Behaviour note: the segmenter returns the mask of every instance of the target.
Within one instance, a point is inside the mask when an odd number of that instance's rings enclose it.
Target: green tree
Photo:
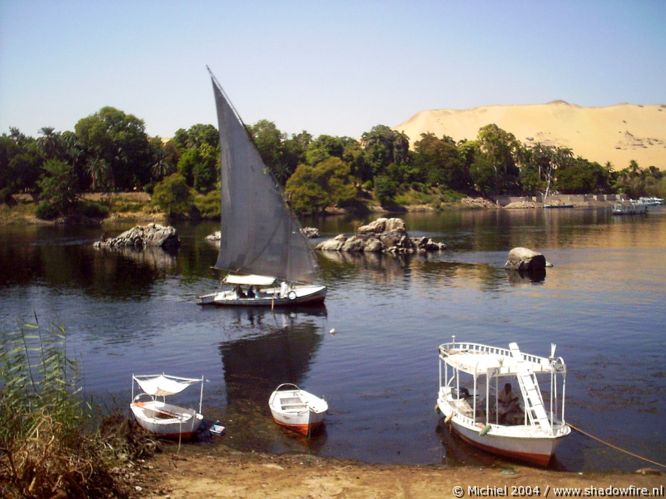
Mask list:
[[[331,157],[342,158],[345,147],[344,139],[340,137],[336,137],[328,135],[320,135],[309,143],[308,147],[305,153],[305,157],[308,164],[313,165],[317,164]]]
[[[301,214],[320,214],[327,206],[336,205],[343,205],[353,200],[356,195],[356,190],[349,166],[338,158],[331,157],[313,166],[305,164],[299,165],[294,173],[287,182],[285,193],[294,211]]]
[[[305,153],[313,138],[308,132],[303,131],[288,138],[286,134],[280,131],[273,122],[266,120],[260,120],[254,125],[248,126],[247,129],[264,162],[279,183],[284,186],[299,164],[303,163],[306,158]]]
[[[76,205],[79,197],[78,183],[72,166],[60,160],[48,160],[43,167],[45,174],[39,181],[40,195],[40,199],[52,208],[56,210],[58,214],[67,215],[71,213]]]
[[[111,107],[104,107],[96,113],[78,121],[75,126],[75,131],[80,143],[84,150],[89,163],[98,160],[103,160],[108,167],[108,173],[106,179],[110,188],[118,190],[128,190],[134,187],[145,185],[151,179],[152,150],[146,134],[143,121],[132,115]]]
[[[181,128],[176,131],[171,141],[180,152],[193,148],[197,149],[204,144],[208,144],[215,150],[219,145],[219,135],[217,130],[212,124],[195,124],[186,130]]]
[[[664,174],[658,168],[651,166],[646,169],[641,169],[636,160],[631,160],[628,167],[618,171],[610,181],[614,182],[614,187],[616,191],[624,193],[631,198],[635,198],[648,195],[652,196],[657,195],[661,192],[659,186]]]
[[[155,186],[152,201],[156,205],[171,217],[183,216],[189,213],[193,206],[194,200],[192,193],[183,176],[178,172],[167,177]]]
[[[198,149],[194,148],[187,148],[181,154],[177,166],[177,171],[184,179],[189,186],[193,186],[193,173],[196,166],[201,160]]]
[[[151,150],[151,180],[156,182],[161,180],[165,177],[175,172],[178,161],[178,153],[176,148],[172,141],[164,143],[161,138],[156,136],[149,139]]]
[[[572,165],[574,158],[571,149],[546,145],[538,143],[530,147],[521,147],[518,155],[520,165],[520,181],[524,192],[534,195],[540,193],[545,195],[554,190],[561,190],[561,186],[557,184],[557,173]]]
[[[197,148],[187,148],[181,155],[178,163],[177,170],[183,177],[188,185],[193,187],[199,192],[205,193],[214,188],[218,178],[218,157],[217,150],[208,144],[204,144]]]
[[[470,175],[475,188],[477,191],[485,196],[491,196],[498,193],[498,182],[496,165],[489,155],[479,150],[475,151],[470,169]]]
[[[202,144],[198,150],[198,162],[194,167],[192,172],[193,182],[193,186],[199,193],[206,193],[215,188],[218,178],[218,157],[217,150],[208,144]]]
[[[38,181],[44,161],[44,157],[39,144],[34,138],[26,136],[15,128],[10,128],[9,136],[3,135],[2,154],[0,161],[0,190],[4,191],[1,196],[8,201],[12,194],[20,192],[28,192],[35,196],[38,191]]]
[[[413,163],[419,180],[433,186],[447,186],[453,189],[462,191],[469,190],[471,186],[471,178],[454,140],[450,137],[444,136],[440,139],[431,133],[421,134],[421,140],[415,143],[414,150]]]
[[[365,152],[365,160],[370,167],[372,171],[373,176],[384,173],[389,164],[403,164],[409,162],[409,139],[404,133],[394,131],[390,127],[383,125],[377,125],[368,132],[362,133],[361,144]]]
[[[582,158],[578,157],[563,168],[558,170],[557,177],[557,184],[558,190],[564,193],[579,194],[608,192],[609,188],[609,171],[596,162],[591,162]]]
[[[374,177],[374,193],[381,205],[385,205],[393,201],[398,189],[398,183],[389,176],[384,174]]]
[[[472,169],[483,178],[484,193],[503,194],[513,193],[519,191],[519,171],[516,161],[520,144],[513,134],[503,130],[493,123],[480,128],[477,138],[480,151],[484,156],[483,160],[479,157],[477,165]],[[490,168],[492,172],[486,172],[485,168]]]

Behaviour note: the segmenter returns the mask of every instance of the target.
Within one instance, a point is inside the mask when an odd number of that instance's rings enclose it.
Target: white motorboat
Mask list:
[[[663,198],[653,197],[641,197],[640,196],[639,201],[648,206],[660,206],[664,204],[664,200]]]
[[[642,215],[647,214],[649,205],[639,200],[629,200],[627,201],[620,201],[613,204],[612,211],[612,215]]]
[[[548,358],[522,353],[516,343],[510,343],[508,349],[474,343],[456,342],[453,336],[453,341],[439,346],[439,387],[437,406],[452,430],[468,443],[495,454],[543,466],[547,466],[563,437],[570,435],[571,429],[564,421],[566,367],[562,357],[554,357],[555,345],[551,345],[551,354]],[[538,376],[547,377],[550,383],[547,405],[539,388]],[[520,391],[515,395],[512,390],[512,382],[516,382]]]
[[[314,252],[297,219],[285,201],[281,187],[263,161],[242,120],[211,71],[218,120],[221,154],[221,217],[220,248],[215,268],[229,273],[223,283],[237,286],[228,290],[221,290],[199,296],[198,303],[202,305],[241,306],[287,306],[322,303],[326,296],[326,286],[312,284],[318,268]]]
[[[132,375],[132,400],[130,408],[138,424],[145,429],[158,437],[183,440],[188,440],[192,438],[203,421],[201,412],[203,392],[203,379],[185,378],[163,374],[159,375]],[[166,403],[165,397],[177,394],[195,383],[201,383],[199,410],[188,408]],[[134,396],[134,386],[135,382],[144,391]]]
[[[278,386],[269,398],[269,405],[274,421],[280,425],[304,435],[309,436],[323,425],[324,418],[329,407],[325,400],[299,388],[296,384],[285,383]]]

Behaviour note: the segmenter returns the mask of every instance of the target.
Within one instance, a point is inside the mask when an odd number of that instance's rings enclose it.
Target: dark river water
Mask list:
[[[552,341],[568,366],[566,417],[570,422],[615,444],[664,463],[666,455],[666,208],[657,208],[644,217],[612,217],[609,210],[452,211],[440,214],[412,214],[404,216],[410,235],[427,235],[447,243],[448,251],[415,257],[319,255],[321,281],[330,288],[325,307],[290,310],[199,308],[194,297],[216,288],[218,274],[212,269],[218,249],[203,239],[216,224],[177,225],[183,245],[174,257],[162,252],[117,254],[97,252],[90,245],[102,235],[102,228],[0,226],[0,332],[16,328],[17,322],[38,316],[41,322],[63,323],[67,328],[69,353],[79,361],[85,391],[105,408],[128,407],[132,374],[165,373],[206,378],[203,415],[227,425],[227,435],[215,439],[240,449],[276,452],[296,451],[380,463],[502,464],[499,459],[475,450],[448,433],[433,410],[437,393],[437,345],[451,339],[504,346],[515,340],[525,352],[548,356]],[[309,441],[291,435],[272,423],[267,403],[271,391],[281,382],[292,382],[327,399],[330,409],[324,434]],[[561,445],[552,467],[571,470],[633,470],[646,465],[573,432]],[[554,264],[540,283],[508,273],[502,268],[510,248],[522,245],[540,251]],[[325,237],[349,231],[362,222],[332,217],[317,224]],[[198,402],[198,389],[175,400],[186,404]],[[129,227],[104,228],[107,238]]]

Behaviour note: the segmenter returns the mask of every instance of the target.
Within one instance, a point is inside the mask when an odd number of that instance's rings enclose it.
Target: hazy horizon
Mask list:
[[[551,4],[520,2],[419,2],[407,5],[400,2],[258,2],[248,5],[210,1],[184,3],[165,1],[90,3],[82,1],[24,2],[5,0],[0,1],[0,134],[14,126],[32,136],[43,126],[70,131],[78,120],[109,105],[142,118],[150,135],[173,136],[175,130],[199,123],[216,123],[210,82],[205,64],[211,67],[246,123],[268,118],[284,132],[358,136],[378,123],[395,126],[421,111],[432,109],[466,109],[484,106],[542,104],[559,100],[586,107],[602,107],[626,103],[648,105],[666,103],[666,68],[661,62],[666,51],[666,2],[658,1],[625,2],[617,1],[559,2]]]

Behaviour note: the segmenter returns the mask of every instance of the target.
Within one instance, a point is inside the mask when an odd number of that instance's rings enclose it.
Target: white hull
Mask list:
[[[278,390],[282,385],[271,394],[269,401],[269,405],[274,421],[280,425],[304,435],[309,435],[322,425],[329,405],[322,399],[293,385],[295,390]]]
[[[447,394],[447,390],[443,388],[437,402],[437,407],[444,416],[446,421],[451,423],[452,429],[462,438],[469,443],[486,451],[503,456],[543,466],[547,466],[555,452],[562,438],[570,433],[570,428],[565,425],[556,430],[554,434],[548,434],[530,426],[524,425],[507,426],[491,424],[490,429],[483,435],[486,424],[478,422],[474,423],[470,418],[456,411],[453,400]]]
[[[192,409],[188,409],[178,406],[161,402],[156,400],[131,402],[130,407],[134,415],[136,420],[141,427],[159,437],[168,438],[181,438],[185,440],[191,438],[197,431],[203,420],[203,416]]]
[[[626,202],[624,203],[617,203],[613,206],[612,211],[612,215],[642,215],[647,214],[648,210],[648,205],[644,203],[640,202]]]
[[[268,288],[262,289],[259,297],[247,298],[239,298],[234,290],[216,292],[199,296],[199,305],[206,305],[229,306],[265,306],[271,307],[278,306],[290,306],[320,303],[325,300],[327,289],[325,286],[305,285],[294,285],[286,296],[280,296],[280,288]]]

